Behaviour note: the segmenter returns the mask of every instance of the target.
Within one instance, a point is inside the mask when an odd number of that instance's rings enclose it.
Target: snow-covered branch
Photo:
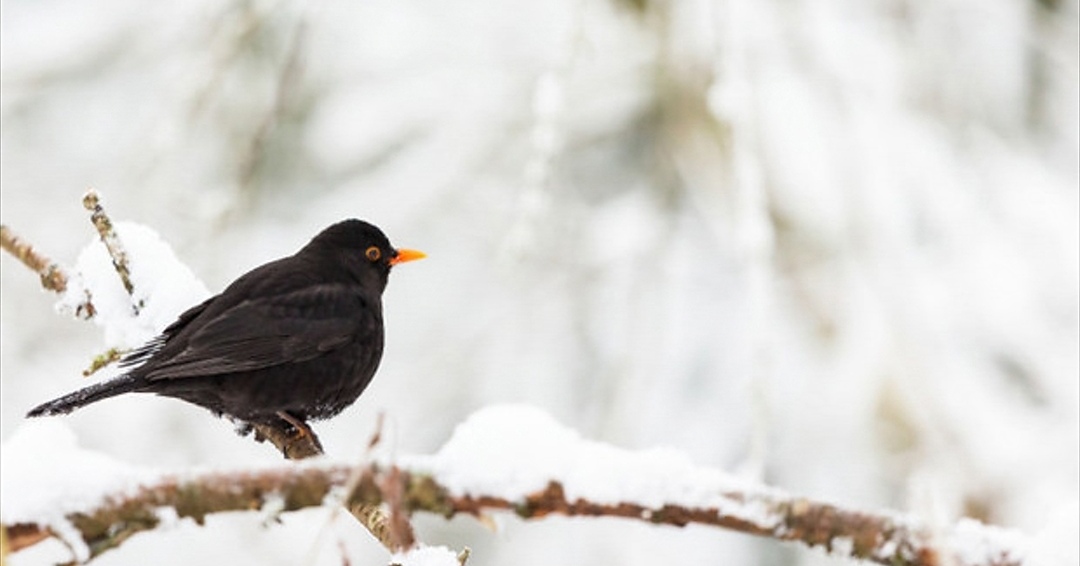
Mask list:
[[[88,558],[117,546],[135,533],[156,528],[167,517],[191,518],[201,524],[209,513],[264,509],[284,512],[324,505],[387,507],[384,539],[403,536],[394,523],[407,522],[411,512],[429,512],[448,517],[463,513],[476,516],[507,510],[529,520],[553,515],[624,518],[662,525],[706,525],[822,548],[834,554],[890,565],[1008,566],[1022,564],[1028,541],[1023,535],[965,520],[938,531],[910,516],[896,513],[859,511],[828,503],[806,499],[690,464],[680,453],[668,450],[629,451],[581,438],[540,411],[526,406],[497,406],[479,411],[462,424],[443,448],[433,456],[405,458],[395,464],[373,463],[357,466],[317,460],[272,469],[165,474],[102,495],[97,503],[64,512],[64,526],[18,517],[18,509],[5,509],[5,524],[11,551],[17,551],[59,533],[76,532]],[[397,540],[397,548],[411,548],[413,541]],[[506,457],[490,459],[495,452]]]
[[[99,195],[95,190],[91,189],[84,194],[83,201],[84,207],[91,212],[91,220],[109,254],[113,266],[121,281],[124,288],[129,295],[133,294],[134,288],[131,278],[127,254],[123,245],[114,228],[111,220],[101,204]],[[133,304],[136,314],[142,306],[135,301]]]
[[[26,266],[39,275],[43,287],[47,290],[62,294],[67,290],[69,277],[65,269],[58,263],[49,258],[36,249],[29,242],[18,236],[8,225],[0,225],[0,246]],[[76,306],[75,313],[79,318],[90,318],[94,316],[95,309],[87,292],[84,302]]]

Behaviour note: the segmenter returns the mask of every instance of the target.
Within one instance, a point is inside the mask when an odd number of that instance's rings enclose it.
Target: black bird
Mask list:
[[[296,254],[262,265],[237,279],[218,295],[184,312],[161,335],[121,359],[120,366],[133,368],[119,377],[84,388],[30,410],[29,417],[65,414],[91,403],[129,392],[151,393],[184,400],[246,425],[261,424],[310,435],[307,421],[331,418],[353,403],[370,382],[382,357],[384,338],[381,297],[393,265],[426,257],[419,251],[393,248],[381,230],[365,221],[350,219],[327,227]]]

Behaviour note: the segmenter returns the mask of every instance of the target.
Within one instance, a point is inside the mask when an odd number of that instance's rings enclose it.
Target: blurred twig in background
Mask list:
[[[69,277],[65,269],[58,263],[52,260],[34,248],[26,241],[15,234],[13,230],[6,225],[0,225],[0,242],[5,250],[41,277],[42,286],[47,290],[62,294],[66,291]],[[85,319],[92,318],[96,311],[88,295],[85,301],[76,308],[76,316]]]

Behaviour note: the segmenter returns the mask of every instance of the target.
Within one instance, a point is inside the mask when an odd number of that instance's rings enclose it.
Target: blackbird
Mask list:
[[[82,389],[32,409],[28,417],[64,414],[91,403],[128,392],[149,393],[185,400],[238,422],[249,430],[255,423],[310,434],[307,421],[331,418],[353,403],[371,381],[383,354],[384,332],[381,298],[392,266],[425,257],[421,251],[394,248],[380,229],[369,223],[351,218],[324,229],[296,254],[262,265],[238,278],[221,293],[184,312],[157,337],[124,357],[119,365],[132,368],[116,378]]]

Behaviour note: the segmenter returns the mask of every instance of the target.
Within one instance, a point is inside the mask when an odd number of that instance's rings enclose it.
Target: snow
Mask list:
[[[402,566],[460,566],[456,553],[452,550],[443,546],[429,546],[421,545],[401,553],[394,553],[390,560],[391,564]]]
[[[656,448],[640,451],[625,450],[608,444],[583,438],[539,408],[522,404],[505,404],[481,408],[456,427],[450,439],[427,463],[420,461],[450,492],[462,495],[489,495],[517,501],[546,488],[550,481],[559,481],[569,502],[581,498],[599,504],[632,503],[655,509],[670,504],[703,508],[717,508],[723,513],[737,515],[766,528],[774,526],[777,519],[753,504],[737,504],[721,495],[728,492],[767,493],[767,488],[712,469],[695,466],[683,452],[668,448]]]
[[[79,447],[75,434],[62,419],[38,419],[26,421],[2,446],[4,456],[0,464],[0,491],[4,503],[0,513],[3,522],[46,522],[68,512],[90,508],[101,502],[103,496],[112,493],[122,493],[137,488],[140,483],[154,480],[161,475],[157,472],[132,466],[118,461],[104,454]]]
[[[956,523],[947,541],[948,546],[962,564],[992,564],[1008,559],[1024,564],[1031,542],[1030,537],[1018,531],[987,525],[970,518],[961,518]]]
[[[80,559],[86,559],[88,552],[77,533],[63,516],[69,512],[89,509],[99,505],[106,495],[132,493],[142,484],[156,479],[160,476],[157,472],[128,465],[101,453],[79,448],[75,434],[61,419],[40,419],[26,422],[2,445],[3,457],[0,461],[0,519],[6,524],[23,522],[47,525],[62,536]]]
[[[854,548],[854,539],[846,536],[838,536],[831,539],[829,548],[828,549],[829,554],[845,557],[850,557]]]
[[[1032,542],[1025,566],[1075,566],[1080,565],[1080,543],[1078,543],[1078,534],[1080,534],[1080,501],[1074,501],[1061,504],[1052,510],[1049,514],[1046,525],[1037,533]]]
[[[86,185],[102,189],[109,213],[157,229],[213,291],[262,262],[293,252],[322,227],[348,216],[364,217],[383,227],[393,242],[429,251],[431,260],[394,272],[385,297],[387,341],[381,370],[357,405],[316,428],[331,455],[358,456],[379,412],[387,413],[395,452],[431,454],[474,408],[515,401],[541,407],[584,436],[626,447],[667,446],[708,468],[754,470],[787,492],[880,510],[902,505],[909,476],[923,472],[941,481],[946,525],[971,503],[1003,526],[1039,533],[1053,507],[1080,495],[1080,359],[1078,355],[1080,78],[1075,2],[951,1],[898,3],[750,1],[642,2],[326,2],[284,11],[274,2],[183,1],[149,9],[134,0],[5,2],[0,20],[3,222],[67,267],[92,233],[79,199]],[[97,327],[49,315],[51,298],[15,260],[3,258],[1,438],[17,434],[27,408],[85,383],[76,377],[103,342]],[[674,548],[689,566],[733,555],[746,564],[775,562],[776,545],[701,529],[633,529],[568,520],[519,525],[511,520],[506,536],[470,559],[471,566],[594,563],[608,557],[628,566],[669,562]],[[63,418],[90,444],[121,460],[179,469],[210,464],[248,467],[278,460],[272,448],[240,438],[198,408],[151,396],[125,396]],[[220,530],[169,531],[109,553],[112,564],[290,563],[287,552],[317,521],[295,514],[296,531],[261,531],[241,521],[221,521]],[[99,287],[109,345],[134,346],[204,294],[162,298],[160,320],[136,317],[97,241],[98,258],[82,284]],[[141,294],[157,278],[152,301],[186,276],[160,273],[158,254],[140,254],[141,235],[123,235]],[[438,542],[457,549],[478,539],[467,521],[451,521]],[[352,563],[372,563],[373,549],[344,536]],[[818,565],[838,560],[796,550],[792,561]],[[612,498],[636,490],[615,484]]]
[[[80,253],[73,269],[67,290],[56,305],[61,312],[73,312],[76,306],[85,300],[87,292],[97,311],[93,321],[102,328],[107,347],[125,350],[136,347],[153,338],[188,308],[209,297],[210,293],[189,267],[178,259],[170,246],[152,229],[141,224],[127,221],[118,221],[113,224],[115,232],[125,250],[133,290],[130,297],[126,291],[104,244],[96,237]]]

